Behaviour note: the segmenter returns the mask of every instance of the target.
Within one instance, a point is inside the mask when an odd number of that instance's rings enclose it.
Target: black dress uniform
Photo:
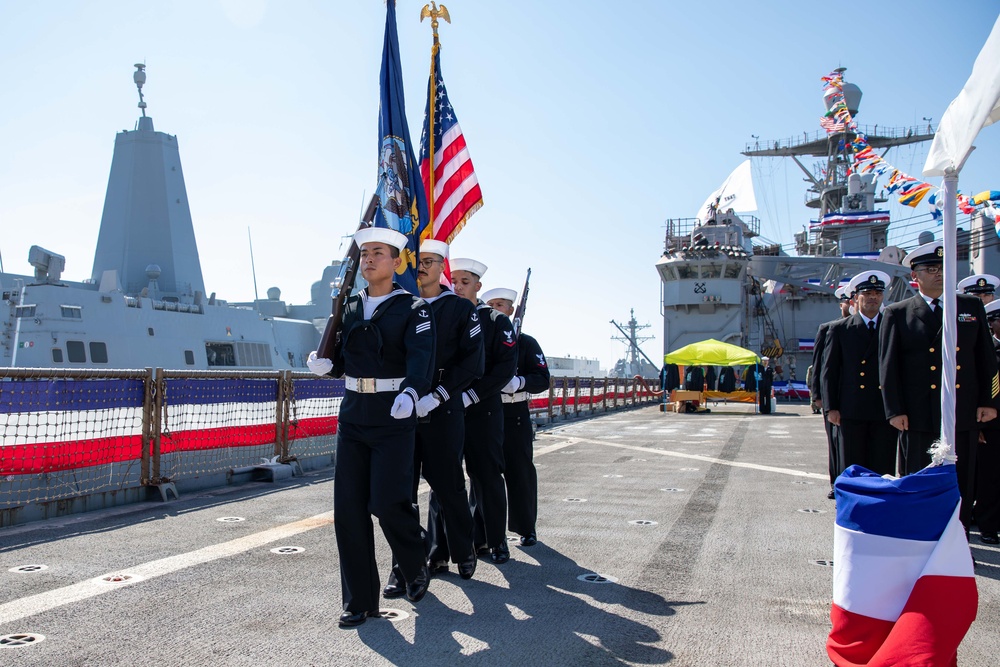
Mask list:
[[[772,405],[771,396],[774,374],[774,369],[769,366],[758,365],[756,369],[760,374],[761,378],[758,382],[759,407],[761,414],[770,414]]]
[[[821,393],[825,413],[834,410],[840,411],[841,422],[837,430],[838,448],[838,474],[851,465],[860,465],[880,474],[895,474],[897,431],[886,420],[879,381],[878,331],[880,315],[867,324],[861,312],[828,326],[825,358],[822,364]]]
[[[427,550],[431,564],[452,560],[458,564],[475,558],[473,540],[473,521],[466,493],[465,476],[462,464],[465,429],[465,413],[461,393],[484,373],[483,339],[475,306],[445,287],[442,293],[431,302],[437,334],[436,358],[437,382],[433,391],[442,402],[423,419],[418,422],[416,436],[418,465],[431,488],[428,515]],[[418,480],[415,475],[414,498]]]
[[[821,324],[818,328],[813,351],[813,360],[812,383],[810,387],[811,397],[822,403],[823,399],[821,379],[826,350],[826,345],[829,328],[841,320],[840,319]],[[840,466],[839,438],[836,425],[830,423],[824,409],[823,420],[828,443],[828,466],[832,493],[832,487],[836,479],[843,470]]]
[[[734,369],[731,367],[723,367],[720,372],[718,383],[720,392],[732,392],[736,390],[736,378]]]
[[[517,377],[522,379],[520,388],[512,394],[502,393],[504,420],[504,446],[505,476],[508,504],[508,528],[519,535],[523,546],[530,546],[535,543],[537,512],[537,474],[533,462],[533,432],[529,409],[530,395],[547,391],[550,384],[550,373],[542,350],[534,337],[521,333],[517,340]]]
[[[934,311],[920,293],[886,308],[880,328],[880,373],[884,406],[887,419],[907,414],[909,430],[899,432],[899,469],[902,474],[911,474],[929,465],[931,459],[927,450],[940,435],[941,417],[942,314],[940,303]],[[976,442],[980,426],[976,419],[978,407],[993,406],[992,390],[997,364],[983,303],[977,298],[957,294],[956,299],[957,340],[956,351],[956,445],[958,482],[962,497],[961,520],[967,527],[971,519],[970,495],[974,484]]]
[[[516,349],[513,327],[507,316],[480,302],[475,310],[482,332],[485,355],[484,375],[466,391],[471,403],[466,407],[464,451],[467,472],[470,479],[470,504],[473,514],[480,513],[483,521],[483,534],[476,533],[477,546],[485,545],[492,553],[494,560],[505,561],[509,553],[506,541],[506,496],[504,475],[503,436],[504,421],[500,391],[515,374],[517,362]]]
[[[704,372],[701,366],[696,365],[689,368],[686,374],[685,389],[699,392],[703,390],[704,382]]]
[[[997,534],[1000,529],[1000,419],[995,419],[982,425],[982,431],[985,441],[977,443],[975,498],[974,512],[976,524],[980,532],[981,540],[990,544],[998,544]],[[993,341],[997,361],[1000,366],[1000,341],[994,337]],[[994,401],[994,407],[1000,407],[1000,395]]]
[[[340,408],[334,494],[335,528],[339,554],[344,610],[353,613],[377,613],[379,606],[379,579],[375,556],[372,515],[376,516],[407,583],[425,574],[425,553],[418,513],[411,497],[412,489],[416,416],[395,420],[389,413],[398,394],[404,390],[414,399],[430,390],[434,366],[435,344],[434,320],[429,305],[394,284],[392,293],[374,309],[370,319],[365,318],[366,289],[351,297],[346,304],[343,324],[344,336],[332,360],[334,376],[345,375],[347,390]]]

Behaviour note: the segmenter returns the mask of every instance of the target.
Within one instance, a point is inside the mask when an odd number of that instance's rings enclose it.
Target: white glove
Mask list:
[[[407,392],[401,392],[396,398],[389,414],[395,419],[405,419],[409,417],[413,414],[414,404],[413,399]]]
[[[441,401],[433,394],[429,394],[419,399],[416,405],[416,413],[418,418],[423,418],[441,404]]]
[[[316,351],[314,351],[309,354],[307,361],[307,365],[311,372],[319,376],[323,376],[327,375],[332,371],[333,367],[332,361],[328,359],[318,357]]]
[[[520,390],[524,385],[524,378],[520,376],[515,376],[502,388],[501,392],[512,394]]]
[[[471,397],[468,392],[463,392],[462,396],[463,402],[464,407],[468,407],[474,403],[473,399]]]

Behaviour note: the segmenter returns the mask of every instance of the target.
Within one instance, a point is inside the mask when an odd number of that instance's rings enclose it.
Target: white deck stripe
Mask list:
[[[594,439],[582,438],[577,438],[575,442],[584,442],[612,447],[637,451],[649,454],[654,454],[696,460],[706,462],[751,469],[813,479],[830,479],[828,474],[814,473],[765,465],[725,460],[711,457],[674,451],[656,449]],[[558,437],[541,434],[542,437]]]
[[[183,569],[240,553],[317,528],[333,525],[333,512],[331,511],[215,545],[111,572],[82,582],[16,600],[0,605],[0,626],[68,604],[115,591],[134,584],[128,582],[113,584],[103,581],[103,577],[125,574],[141,577],[140,581],[172,573]]]

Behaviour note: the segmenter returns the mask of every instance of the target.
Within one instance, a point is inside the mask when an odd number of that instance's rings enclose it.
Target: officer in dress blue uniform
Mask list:
[[[983,425],[982,433],[976,446],[976,473],[974,514],[976,523],[980,533],[980,542],[993,545],[1000,544],[998,533],[1000,526],[1000,420],[994,420]],[[995,292],[1000,284],[998,277],[991,274],[976,274],[958,282],[959,292],[976,296],[983,302],[986,308],[988,321],[993,334],[995,347],[998,341],[997,334],[1000,329],[1000,303],[995,301]]]
[[[506,524],[507,504],[504,477],[503,435],[504,421],[500,393],[515,374],[517,359],[513,326],[508,318],[479,300],[480,279],[488,268],[480,262],[466,258],[451,259],[451,279],[455,293],[476,305],[485,351],[484,375],[462,394],[466,409],[464,449],[467,473],[470,479],[470,504],[473,514],[480,512],[484,522],[484,534],[476,536],[477,552],[484,556],[487,552],[493,564],[507,563],[510,555],[506,540]]]
[[[473,522],[466,492],[463,464],[464,418],[462,392],[482,375],[484,367],[483,340],[475,307],[440,282],[449,247],[445,242],[427,239],[421,243],[418,277],[421,298],[431,306],[436,330],[436,370],[434,388],[418,400],[416,408],[417,418],[413,502],[417,503],[417,490],[421,473],[431,489],[428,528],[426,543],[431,574],[447,572],[449,558],[457,564],[461,578],[470,579],[475,572],[477,561],[473,541]],[[400,597],[406,592],[398,566],[396,562],[383,594],[387,598]]]
[[[995,545],[1000,544],[1000,472],[1000,418],[983,424],[983,433],[977,448],[976,475],[976,484],[974,512],[977,526],[980,532],[980,541],[986,544]],[[1000,365],[1000,301],[992,301],[985,306],[993,338],[993,342],[998,363]],[[1000,281],[992,283],[995,289]]]
[[[869,270],[852,277],[847,291],[853,295],[856,313],[828,327],[825,358],[822,366],[821,391],[824,408],[828,421],[837,427],[839,451],[838,471],[842,471],[851,465],[860,465],[880,474],[895,474],[897,431],[886,421],[879,382],[878,332],[884,291],[892,279],[883,271]]]
[[[851,315],[850,310],[851,306],[850,295],[845,293],[848,285],[844,284],[835,290],[841,317],[835,320],[821,324],[818,328],[814,344],[810,392],[814,405],[821,407],[823,403],[822,396],[821,378],[829,328],[841,320]],[[828,499],[834,499],[833,483],[842,471],[840,467],[839,439],[836,426],[830,423],[824,410],[824,426],[828,443],[828,464],[830,483],[830,490],[827,495]]]
[[[527,548],[537,543],[537,473],[533,463],[532,443],[534,436],[529,408],[530,395],[549,390],[550,375],[544,355],[537,341],[527,334],[519,333],[517,340],[517,373],[502,390],[504,421],[504,444],[505,476],[508,504],[508,529],[520,535],[520,544]],[[509,317],[513,316],[517,292],[507,288],[495,288],[483,294],[483,298],[489,306]]]
[[[918,283],[919,293],[884,310],[880,327],[880,375],[886,416],[899,433],[897,469],[901,474],[911,474],[927,466],[931,460],[928,450],[941,433],[941,403],[943,256],[942,242],[934,241],[920,246],[906,256],[902,263],[911,269],[911,278]],[[967,529],[971,521],[976,445],[982,424],[995,418],[998,410],[994,407],[997,362],[983,304],[978,298],[957,294],[955,319],[957,323],[956,365],[956,465],[962,501],[960,517]]]
[[[372,515],[377,519],[405,580],[405,594],[410,601],[418,602],[427,591],[430,575],[426,565],[422,531],[416,506],[411,502],[416,421],[415,408],[420,396],[429,393],[434,367],[435,342],[434,319],[428,304],[394,284],[393,278],[402,261],[399,254],[407,240],[403,234],[384,228],[359,229],[354,238],[360,249],[360,270],[369,287],[347,299],[343,321],[343,336],[331,361],[311,354],[308,365],[317,375],[344,375],[346,392],[339,413],[334,495],[335,531],[339,555],[344,610],[338,623],[342,627],[356,627],[378,613],[380,583],[376,564]]]

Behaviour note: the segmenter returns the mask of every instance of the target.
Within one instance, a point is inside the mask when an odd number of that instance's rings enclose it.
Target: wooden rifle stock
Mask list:
[[[360,256],[360,249],[352,239],[350,247],[341,265],[339,274],[335,282],[332,300],[332,310],[321,338],[317,353],[317,357],[333,360],[336,349],[342,339],[344,309],[347,299],[350,295],[355,284]],[[358,227],[358,231],[371,227],[380,202],[378,195],[373,196]]]
[[[530,267],[527,272],[525,283],[522,291],[520,300],[514,313],[513,321],[514,333],[515,337],[520,334],[522,327],[523,320],[526,309],[526,303],[529,290],[529,285],[531,270]]]

